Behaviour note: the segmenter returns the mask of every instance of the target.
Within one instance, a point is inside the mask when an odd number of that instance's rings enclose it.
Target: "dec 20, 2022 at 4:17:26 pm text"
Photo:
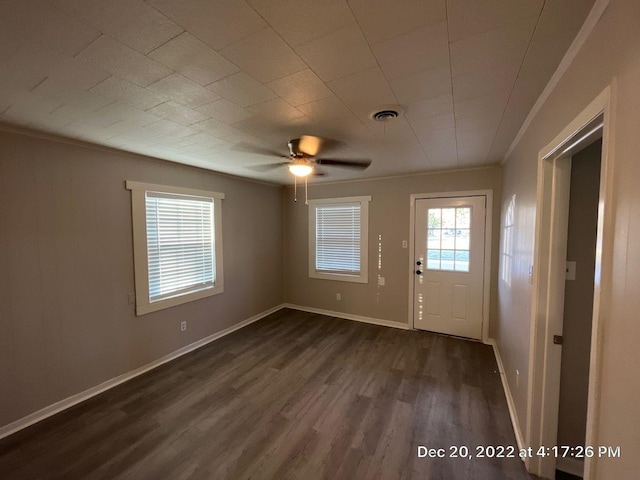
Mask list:
[[[422,445],[417,445],[417,458],[458,458],[462,459],[483,458],[522,458],[547,457],[552,456],[556,458],[572,457],[577,458],[621,458],[621,446],[555,446],[549,447],[541,446],[537,448],[530,447],[526,448],[520,448],[510,445],[485,446],[481,445],[470,447],[463,445],[453,445],[446,448],[435,448]]]

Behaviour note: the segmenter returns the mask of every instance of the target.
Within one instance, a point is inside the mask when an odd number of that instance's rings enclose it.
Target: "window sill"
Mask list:
[[[193,292],[185,293],[184,294],[156,301],[152,303],[141,304],[137,304],[136,309],[136,316],[139,316],[172,307],[218,294],[223,293],[224,289],[223,285],[214,286]]]
[[[357,275],[336,274],[316,272],[309,272],[309,278],[322,279],[327,280],[348,282],[355,283],[368,283],[368,278],[363,275],[355,276]]]

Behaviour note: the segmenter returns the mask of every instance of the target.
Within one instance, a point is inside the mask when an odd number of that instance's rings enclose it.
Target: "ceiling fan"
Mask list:
[[[239,145],[240,149],[252,153],[277,157],[287,161],[262,165],[258,165],[252,168],[263,170],[269,170],[287,166],[289,171],[296,177],[306,177],[310,175],[324,175],[325,173],[316,169],[317,166],[330,167],[338,167],[362,170],[366,169],[372,162],[368,159],[359,160],[351,159],[323,158],[318,157],[321,151],[326,151],[337,147],[341,143],[334,140],[308,135],[303,135],[299,138],[288,141],[289,155],[283,155],[278,152],[249,145]]]

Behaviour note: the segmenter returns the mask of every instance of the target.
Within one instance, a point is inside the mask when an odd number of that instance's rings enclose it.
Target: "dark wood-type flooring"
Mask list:
[[[417,458],[418,445],[436,448],[465,445],[474,453],[476,445],[516,445],[494,356],[490,346],[423,332],[400,330],[289,310],[283,310],[20,432],[0,441],[0,479],[12,479],[297,479],[447,479],[529,479],[519,458],[501,459]]]

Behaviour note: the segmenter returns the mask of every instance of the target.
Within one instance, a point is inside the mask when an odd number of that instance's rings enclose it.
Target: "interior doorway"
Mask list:
[[[571,156],[570,193],[567,238],[567,271],[565,283],[561,354],[560,391],[559,399],[557,445],[566,446],[577,449],[586,444],[586,426],[591,338],[593,309],[598,211],[602,146],[602,142],[600,138]],[[582,478],[584,474],[584,459],[580,457],[562,456],[557,459],[556,469]]]
[[[533,287],[526,443],[535,450],[558,445],[561,369],[567,266],[572,157],[602,137],[596,223],[596,235],[592,276],[591,329],[588,363],[586,423],[583,445],[597,445],[597,418],[601,363],[600,349],[602,343],[600,305],[604,300],[601,286],[609,272],[609,257],[603,257],[603,252],[608,252],[612,240],[607,233],[611,231],[611,187],[610,130],[612,126],[610,107],[611,90],[607,88],[539,153],[535,248],[532,283]],[[554,453],[525,459],[528,471],[544,478],[555,479],[558,460]],[[584,479],[595,479],[596,456],[584,457]]]

